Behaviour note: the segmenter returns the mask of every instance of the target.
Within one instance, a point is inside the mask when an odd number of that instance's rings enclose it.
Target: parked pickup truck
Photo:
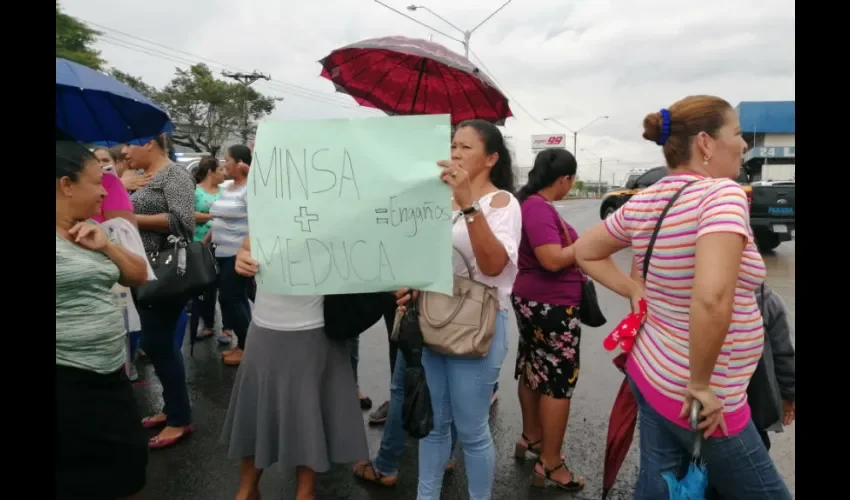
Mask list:
[[[749,176],[743,168],[738,179],[747,195],[750,203],[750,222],[759,251],[765,252],[775,249],[782,241],[791,241],[795,231],[795,181],[763,182],[749,183]],[[662,166],[653,168],[637,175],[630,176],[623,188],[606,193],[603,197],[600,208],[600,216],[603,220],[628,201],[634,194],[656,183],[668,173],[668,169]]]
[[[795,181],[780,181],[776,182],[755,182],[748,186],[743,186],[750,200],[750,222],[759,251],[769,251],[775,249],[782,242],[791,240],[795,229],[795,218],[796,214],[795,199]]]

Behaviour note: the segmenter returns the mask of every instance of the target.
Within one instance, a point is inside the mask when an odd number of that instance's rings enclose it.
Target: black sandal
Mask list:
[[[555,480],[550,476],[561,467],[570,472],[566,465],[563,461],[557,466],[551,469],[547,468],[539,458],[537,462],[542,468],[545,474],[540,474],[537,470],[536,465],[533,473],[531,482],[534,487],[544,488],[548,485],[552,485],[562,490],[569,492],[581,491],[584,487],[584,478],[580,476],[576,477],[575,475],[571,473],[572,478],[569,482],[565,483]],[[576,481],[577,478],[581,481]]]
[[[526,441],[524,446],[521,442],[516,442],[514,457],[518,459],[526,459],[526,453],[530,453],[538,457],[542,449],[540,449],[542,440],[538,440],[533,442],[527,438],[524,432],[521,436],[522,441]]]

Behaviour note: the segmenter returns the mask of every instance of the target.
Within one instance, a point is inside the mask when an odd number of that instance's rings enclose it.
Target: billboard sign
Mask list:
[[[532,151],[538,151],[555,148],[562,149],[566,148],[566,134],[541,134],[539,135],[532,135],[531,139]]]

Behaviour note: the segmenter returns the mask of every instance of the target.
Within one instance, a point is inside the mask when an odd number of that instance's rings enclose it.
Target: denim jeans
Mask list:
[[[154,367],[156,376],[160,379],[164,404],[162,411],[167,415],[167,425],[177,427],[185,426],[191,424],[192,418],[182,354],[174,339],[176,326],[185,306],[182,302],[166,303],[142,306],[136,304],[140,319],[143,333],[140,346],[148,356]]]
[[[701,448],[701,456],[706,463],[710,485],[726,500],[791,500],[791,494],[775,466],[754,424],[752,420],[738,435],[722,438],[710,438],[704,441]],[[668,487],[662,476],[662,472],[672,472],[682,479],[690,462],[690,454],[694,439],[694,433],[664,418],[648,404],[634,384],[630,381],[631,388],[638,402],[640,431],[640,468],[634,500],[652,500],[669,497]]]
[[[250,279],[239,275],[235,271],[235,256],[217,258],[220,269],[220,279],[219,301],[221,308],[223,324],[232,327],[238,341],[238,347],[244,350],[248,328],[250,324],[252,315],[248,295]]]
[[[394,374],[398,351],[398,343],[392,340],[391,337],[393,328],[396,309],[395,296],[390,294],[383,316],[384,321],[386,326],[389,346],[389,350],[390,368],[391,374]]]
[[[419,467],[418,500],[439,500],[445,470],[452,450],[451,427],[454,422],[464,456],[470,500],[490,500],[495,470],[495,452],[489,424],[489,408],[494,387],[507,352],[506,313],[501,311],[497,317],[495,333],[488,353],[484,358],[473,359],[445,356],[424,348],[422,361],[430,393],[434,419],[434,429],[419,443]]]

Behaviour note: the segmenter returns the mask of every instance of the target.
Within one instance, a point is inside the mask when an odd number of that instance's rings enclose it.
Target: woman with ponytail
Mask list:
[[[202,241],[206,239],[210,229],[212,217],[209,213],[212,205],[221,195],[220,185],[225,179],[226,171],[224,166],[219,164],[219,160],[211,156],[205,156],[200,159],[198,167],[194,171],[193,176],[197,185],[195,191],[195,214],[196,226],[193,241]]]
[[[519,271],[513,287],[512,300],[520,334],[515,371],[523,421],[523,433],[515,448],[515,456],[523,460],[527,453],[538,456],[532,477],[532,485],[539,486],[550,484],[568,491],[583,489],[584,479],[570,472],[561,453],[569,415],[571,398],[578,379],[581,329],[577,311],[582,297],[582,277],[576,265],[573,243],[579,238],[577,232],[562,219],[552,202],[565,198],[573,186],[577,168],[575,157],[564,149],[549,149],[538,154],[526,185],[516,193],[522,209],[522,232],[518,262]]]

